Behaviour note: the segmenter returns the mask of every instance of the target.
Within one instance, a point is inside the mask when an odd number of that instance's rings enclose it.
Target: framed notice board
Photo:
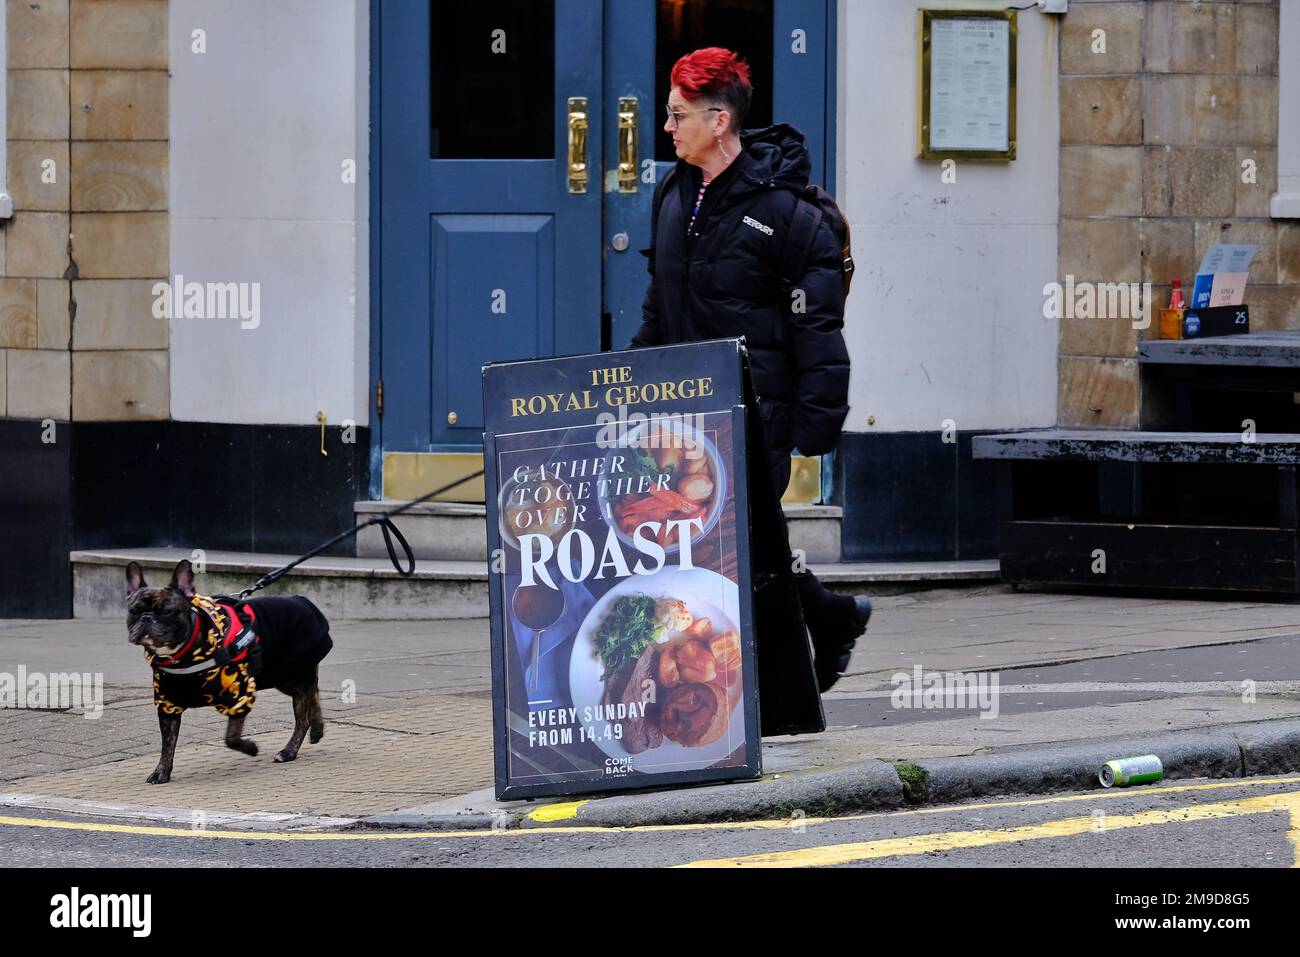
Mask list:
[[[920,10],[919,20],[917,156],[923,159],[962,159],[1009,161],[1016,159],[1016,55],[1018,34],[1017,15],[1015,10]]]
[[[760,731],[819,731],[824,726],[797,600],[784,654],[775,650],[763,667],[783,670],[785,688],[772,679],[774,718],[760,722],[755,607],[780,593],[779,576],[753,570],[749,469],[754,453],[743,342],[726,340],[628,352],[488,365],[484,368],[485,448],[490,566],[496,793],[499,799],[619,790],[756,777],[761,773]],[[765,469],[761,508],[777,507]]]

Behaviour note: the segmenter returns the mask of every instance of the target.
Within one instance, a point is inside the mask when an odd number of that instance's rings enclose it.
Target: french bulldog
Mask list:
[[[243,600],[214,599],[196,594],[192,564],[186,559],[177,564],[168,587],[150,588],[139,565],[132,561],[126,568],[128,642],[141,647],[153,671],[154,700],[162,737],[161,759],[146,783],[163,784],[170,780],[182,714],[187,708],[212,706],[228,717],[225,745],[253,757],[258,753],[257,743],[242,737],[245,720],[258,691],[274,688],[292,697],[296,725],[288,743],[273,759],[278,763],[294,761],[305,736],[314,744],[325,734],[318,689],[318,665],[333,647],[327,619],[313,603],[300,596]]]

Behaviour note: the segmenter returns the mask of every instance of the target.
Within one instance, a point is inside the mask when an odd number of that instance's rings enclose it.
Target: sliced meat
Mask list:
[[[617,670],[606,682],[602,700],[603,705],[608,706],[623,700],[623,696],[627,688],[633,673],[640,661],[630,661]]]
[[[653,701],[647,706],[645,717],[628,719],[622,722],[623,736],[621,742],[628,754],[638,754],[662,744],[662,736],[658,724],[658,706]],[[659,646],[652,645],[633,663],[626,682],[622,687],[618,698],[614,699],[614,703],[639,704],[643,699],[647,681],[654,682],[655,678]],[[611,680],[607,687],[607,695],[609,689],[615,682]],[[616,677],[621,677],[622,669]]]

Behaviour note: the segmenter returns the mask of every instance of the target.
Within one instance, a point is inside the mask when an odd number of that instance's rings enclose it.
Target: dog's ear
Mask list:
[[[128,597],[141,588],[148,587],[143,575],[142,567],[138,563],[131,561],[126,568],[126,592]]]
[[[183,558],[176,566],[169,586],[190,598],[196,595],[193,577],[193,569],[189,560]]]

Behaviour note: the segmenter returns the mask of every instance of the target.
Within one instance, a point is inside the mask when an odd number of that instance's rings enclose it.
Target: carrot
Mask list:
[[[644,502],[628,507],[624,510],[622,514],[624,518],[652,517],[662,516],[664,512],[664,505],[653,499],[649,499]]]
[[[663,490],[655,488],[650,490],[651,495],[680,512],[692,511],[696,508],[696,504],[679,493],[671,490]]]

